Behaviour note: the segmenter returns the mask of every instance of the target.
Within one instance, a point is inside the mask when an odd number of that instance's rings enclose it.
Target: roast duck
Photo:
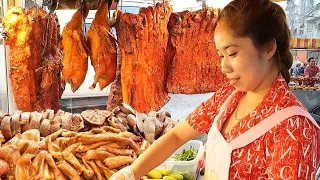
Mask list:
[[[62,42],[63,54],[64,56],[62,60],[63,67],[62,72],[63,77],[66,82],[70,84],[73,92],[75,92],[81,85],[85,79],[88,68],[88,61],[89,49],[86,42],[86,38],[83,27],[85,18],[86,18],[89,12],[89,5],[84,1],[81,5],[72,17],[72,18],[66,25],[63,30],[62,34],[63,38]]]
[[[87,40],[90,51],[90,57],[91,63],[94,68],[95,72],[94,82],[90,88],[94,89],[98,81],[99,83],[100,90],[104,89],[107,86],[115,79],[117,66],[117,54],[116,41],[112,33],[109,23],[108,15],[109,9],[109,3],[103,0],[100,6],[96,13],[95,17],[91,23],[90,28],[88,32],[88,36]]]

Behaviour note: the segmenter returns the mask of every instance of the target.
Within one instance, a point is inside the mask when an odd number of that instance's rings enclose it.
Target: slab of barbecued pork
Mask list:
[[[62,34],[63,38],[62,42],[63,50],[63,54],[64,56],[62,61],[63,65],[62,74],[66,82],[70,84],[73,92],[74,92],[80,87],[84,80],[88,69],[88,48],[86,42],[86,40],[83,29],[84,19],[88,16],[89,8],[86,3],[83,3],[81,7],[76,11],[72,18],[67,24],[63,30]]]
[[[34,69],[32,62],[33,60],[32,55],[31,40],[32,28],[28,21],[28,17],[25,13],[23,9],[19,7],[15,7],[10,9],[4,17],[2,22],[4,27],[5,35],[5,44],[9,46],[11,50],[10,55],[10,76],[12,89],[17,106],[19,110],[26,111],[32,111],[37,100],[37,96],[36,83],[34,79],[35,74]]]
[[[30,40],[32,56],[32,60],[31,64],[33,64],[33,67],[31,72],[33,72],[32,80],[31,84],[35,83],[35,90],[37,98],[37,101],[33,104],[34,108],[29,111],[38,111],[43,110],[42,105],[43,105],[43,101],[40,97],[42,73],[42,67],[41,69],[43,58],[42,53],[44,50],[44,45],[43,47],[44,41],[45,33],[47,21],[49,19],[48,15],[46,18],[46,13],[44,10],[36,8],[31,8],[33,9],[24,9],[25,14],[28,16],[29,24],[32,29],[30,36]],[[21,110],[24,111],[26,110]]]
[[[214,28],[219,11],[219,9],[204,8],[200,10],[192,12],[187,11],[176,13],[172,13],[168,26],[169,33],[168,52],[170,63],[168,72],[167,85],[168,92],[173,93],[193,94],[200,93],[205,93],[215,91],[220,88],[227,80],[221,71],[220,64],[220,60],[215,48],[214,39]]]
[[[59,103],[64,88],[64,84],[61,80],[61,52],[60,54],[61,40],[59,30],[59,24],[56,15],[50,13],[49,15],[42,9],[37,8],[25,9],[18,7],[14,7],[9,10],[3,19],[5,42],[10,48],[10,77],[12,89],[18,109],[27,112],[44,110],[47,108],[58,110],[60,106]]]
[[[123,13],[119,12],[117,13],[119,22],[116,25],[117,35],[118,41],[122,56],[121,77],[121,82],[123,98],[123,102],[131,105],[135,109],[140,112],[148,112],[152,110],[159,110],[169,99],[166,87],[167,62],[165,57],[167,48],[168,34],[167,26],[172,9],[166,1],[165,4],[158,3],[155,7],[141,8],[139,14]]]
[[[62,78],[61,72],[62,70],[62,54],[61,50],[62,46],[62,40],[60,34],[60,28],[56,14],[50,13],[48,16],[44,40],[45,45],[42,54],[42,58],[43,58],[41,66],[41,72],[42,72],[40,88],[40,98],[43,110],[48,109],[52,109],[56,111],[60,110],[60,100],[65,87],[65,82]]]
[[[94,67],[95,73],[94,81],[90,89],[94,89],[97,83],[99,82],[100,91],[108,85],[114,80],[116,75],[117,61],[117,53],[115,40],[112,36],[112,31],[109,26],[108,9],[108,3],[104,0],[97,11],[88,31],[88,44],[90,51],[90,58],[92,66]]]

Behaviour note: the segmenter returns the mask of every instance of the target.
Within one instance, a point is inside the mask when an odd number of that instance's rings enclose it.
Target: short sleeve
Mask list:
[[[222,102],[234,89],[235,88],[228,84],[222,88],[215,93],[212,97],[205,102],[204,102],[195,109],[186,119],[186,120],[189,124],[191,126],[197,131],[201,133],[208,133],[210,129],[215,116],[217,115],[219,107],[220,107],[223,102]]]
[[[295,116],[283,122],[273,129],[271,131],[266,138],[266,165],[268,170],[268,175],[269,179],[279,180],[282,179],[290,179],[297,180],[314,179],[316,171],[317,161],[316,163],[317,155],[317,140],[316,127],[306,118],[302,116]]]
[[[189,124],[191,126],[196,130],[199,132],[204,133],[208,133],[209,130],[212,124],[213,119],[217,111],[214,105],[215,103],[215,95],[213,95],[210,99],[205,102],[204,102],[199,106],[190,114],[189,115],[186,120]]]

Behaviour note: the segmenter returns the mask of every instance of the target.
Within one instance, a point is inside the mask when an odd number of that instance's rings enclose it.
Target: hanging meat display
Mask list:
[[[123,99],[124,102],[130,104],[132,107],[141,112],[148,112],[152,110],[159,110],[162,106],[168,102],[169,98],[166,88],[167,61],[165,57],[167,48],[168,34],[167,26],[172,9],[166,1],[165,4],[158,3],[155,7],[141,8],[139,14],[123,13],[119,12],[117,13],[119,22],[116,25],[117,37],[122,56],[121,80]]]
[[[168,26],[169,33],[168,52],[170,61],[170,65],[168,69],[167,88],[169,93],[174,93],[193,94],[211,92],[218,90],[227,81],[221,70],[219,57],[216,51],[214,41],[214,28],[219,11],[216,9],[204,8],[200,10],[192,12],[187,11],[176,13],[172,13],[170,19]]]
[[[60,107],[59,103],[65,84],[63,80],[61,80],[61,39],[59,34],[60,28],[57,17],[56,15],[51,13],[47,14],[44,10],[36,8],[27,9],[23,9],[19,7],[13,7],[7,12],[2,21],[4,28],[5,40],[5,44],[10,47],[10,75],[11,85],[16,104],[19,110],[26,111],[43,110],[48,108],[58,110]]]
[[[84,80],[86,76],[88,68],[88,58],[89,48],[88,50],[86,39],[83,28],[84,21],[88,14],[89,10],[88,4],[84,1],[81,6],[75,13],[72,17],[71,21],[69,21],[63,30],[62,34],[63,40],[62,39],[63,53],[64,56],[62,60],[63,65],[62,74],[66,82],[70,84],[73,92],[74,92],[80,87]]]
[[[108,8],[108,4],[106,1],[102,1],[101,5],[97,11],[94,19],[91,24],[90,28],[88,32],[88,44],[90,51],[90,57],[91,63],[94,68],[96,74],[95,75],[93,84],[89,89],[94,89],[98,81],[99,83],[100,90],[104,89],[108,85],[114,80],[116,75],[117,61],[117,52],[115,40],[112,35],[112,31],[108,23],[109,22],[108,15],[109,10]]]
[[[101,91],[115,79],[117,66],[117,56],[121,57],[121,70],[118,74],[111,91],[109,110],[119,105],[122,101],[129,104],[140,112],[157,111],[167,103],[169,99],[168,92],[175,93],[191,94],[212,92],[220,88],[227,81],[220,69],[220,64],[213,40],[214,36],[214,26],[219,10],[208,8],[192,12],[187,11],[174,13],[166,1],[164,4],[158,3],[155,7],[141,8],[139,14],[116,12],[115,16],[116,22],[117,40],[113,37],[108,16],[110,1],[102,1],[88,32],[88,40],[86,40],[83,29],[84,18],[88,15],[89,7],[84,1],[63,30],[62,48],[59,32],[59,27],[56,16],[51,13],[47,15],[43,10],[34,8],[30,10],[24,10],[20,8],[15,8],[8,12],[4,18],[5,29],[7,37],[6,44],[10,45],[13,50],[10,54],[11,58],[11,78],[14,95],[19,109],[25,111],[52,109],[59,110],[59,100],[64,89],[65,81],[70,84],[74,93],[84,81],[88,68],[88,55],[90,55],[92,65],[95,71],[94,81],[90,89],[94,89],[98,82]],[[61,66],[60,61],[62,52],[58,49],[63,49],[62,69],[63,81],[60,77]],[[116,40],[121,52],[121,56],[117,53]],[[33,38],[39,36],[48,38]]]

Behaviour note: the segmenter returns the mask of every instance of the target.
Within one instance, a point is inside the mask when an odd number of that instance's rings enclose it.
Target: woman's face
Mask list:
[[[219,21],[215,33],[215,40],[216,48],[221,59],[222,72],[226,74],[226,76],[231,84],[235,86],[239,91],[253,91],[259,87],[262,83],[266,77],[268,72],[271,68],[270,61],[267,59],[265,59],[262,50],[259,51],[254,45],[251,39],[247,37],[245,38],[238,38],[234,36],[228,31],[229,27],[227,25],[224,21]]]

